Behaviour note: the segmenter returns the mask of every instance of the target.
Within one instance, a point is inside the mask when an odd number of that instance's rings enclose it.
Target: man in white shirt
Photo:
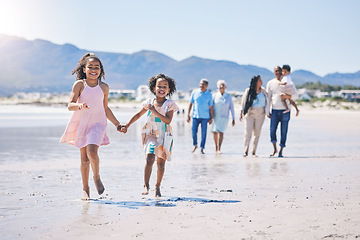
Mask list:
[[[280,84],[282,76],[282,69],[280,66],[276,66],[274,69],[275,78],[271,80],[267,83],[267,90],[268,96],[270,100],[271,111],[270,130],[270,137],[273,144],[274,150],[270,156],[274,156],[277,152],[277,146],[276,148],[277,138],[276,133],[279,122],[280,124],[280,149],[278,157],[283,157],[282,151],[285,146],[287,135],[288,128],[288,124],[290,119],[290,112],[284,112],[286,109],[284,105],[281,100],[282,89]]]

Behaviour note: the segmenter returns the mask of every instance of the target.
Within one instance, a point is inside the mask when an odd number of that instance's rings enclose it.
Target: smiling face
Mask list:
[[[170,90],[168,81],[167,80],[163,78],[159,78],[158,80],[157,78],[156,84],[154,88],[155,95],[158,97],[166,97],[169,93]]]
[[[289,75],[290,73],[288,70],[284,69],[282,69],[282,75],[285,76]]]
[[[87,80],[97,80],[99,77],[101,72],[101,68],[100,63],[98,60],[91,58],[89,59],[88,59],[86,64],[83,70],[86,75]]]
[[[274,70],[274,74],[278,80],[280,80],[282,76],[282,69],[279,67],[275,67]]]

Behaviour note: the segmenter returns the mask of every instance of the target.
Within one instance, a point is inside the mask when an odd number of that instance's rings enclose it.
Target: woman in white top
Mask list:
[[[244,147],[244,157],[248,156],[249,148],[252,132],[254,136],[253,143],[253,148],[252,153],[253,157],[256,157],[256,151],[261,131],[262,126],[266,115],[270,118],[270,114],[269,109],[270,103],[265,88],[262,87],[262,80],[260,76],[256,74],[251,80],[250,87],[246,89],[244,94],[242,98],[241,110],[240,115],[240,122],[245,116],[245,124]]]

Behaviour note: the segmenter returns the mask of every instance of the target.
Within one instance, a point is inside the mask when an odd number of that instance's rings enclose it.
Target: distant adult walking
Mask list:
[[[252,156],[256,158],[256,151],[261,132],[261,130],[266,114],[270,119],[269,107],[270,105],[268,96],[266,90],[262,86],[262,81],[261,76],[257,75],[252,78],[250,83],[250,87],[246,89],[242,99],[240,117],[241,122],[244,116],[245,120],[245,124],[244,145],[244,157],[248,156],[249,147],[252,133],[254,135],[252,152]]]
[[[226,87],[226,83],[224,80],[220,80],[217,82],[218,92],[214,93],[212,98],[214,103],[214,120],[211,129],[213,133],[214,140],[216,149],[215,149],[217,154],[221,154],[221,147],[223,140],[224,132],[227,127],[229,119],[229,113],[231,110],[232,120],[232,126],[235,126],[235,121],[234,106],[231,95],[225,92]]]
[[[190,113],[192,109],[192,120],[193,118],[192,128],[193,148],[192,153],[197,149],[197,137],[198,127],[201,123],[201,144],[200,142],[201,153],[204,154],[207,132],[207,123],[211,124],[213,120],[213,104],[212,95],[209,90],[207,90],[208,85],[208,81],[205,79],[201,79],[199,86],[199,89],[194,90],[191,95],[190,102],[188,110],[187,122],[190,122]]]
[[[280,124],[280,149],[278,157],[283,157],[283,149],[286,145],[287,136],[288,128],[288,124],[290,120],[290,112],[284,111],[287,109],[282,102],[281,95],[282,97],[282,88],[280,84],[282,79],[282,69],[279,65],[274,68],[274,73],[275,77],[267,83],[267,90],[271,105],[272,110],[271,111],[270,132],[270,136],[274,149],[273,153],[269,156],[274,156],[277,152],[277,146],[276,148],[277,138],[276,133],[279,122]]]

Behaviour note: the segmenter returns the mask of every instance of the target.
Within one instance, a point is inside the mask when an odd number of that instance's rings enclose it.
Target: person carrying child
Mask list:
[[[283,113],[291,112],[286,102],[287,99],[295,108],[296,110],[296,116],[300,115],[299,114],[299,110],[296,104],[292,99],[292,94],[293,96],[296,92],[296,88],[293,82],[292,81],[290,74],[291,69],[289,65],[283,65],[282,70],[282,78],[279,84],[281,87],[282,92],[281,97],[282,104],[284,105],[286,109]]]
[[[165,162],[170,158],[172,150],[172,130],[170,124],[172,120],[174,112],[175,112],[179,109],[175,102],[165,97],[167,97],[172,95],[176,90],[176,82],[171,78],[162,74],[151,77],[148,81],[148,86],[151,92],[155,95],[155,99],[150,99],[142,103],[143,106],[141,110],[134,115],[125,125],[119,125],[118,130],[125,133],[129,127],[147,112],[147,121],[142,130],[142,142],[146,157],[146,162],[144,172],[144,188],[143,195],[149,195],[149,182],[152,171],[152,167],[155,161],[155,156],[157,159],[157,179],[155,187],[155,197],[161,197],[160,187],[163,177],[165,169]]]
[[[93,172],[93,177],[98,194],[101,195],[105,189],[100,178],[98,149],[100,145],[106,145],[110,143],[109,139],[106,134],[107,118],[118,128],[120,124],[108,106],[108,102],[109,86],[100,80],[105,76],[103,65],[100,59],[93,53],[86,53],[80,60],[78,64],[72,73],[77,76],[71,92],[68,104],[68,109],[74,112],[61,138],[60,142],[74,145],[80,149],[81,160],[81,164],[80,168],[82,177],[83,189],[82,200],[90,200],[90,189],[88,184],[90,169],[90,164]]]

